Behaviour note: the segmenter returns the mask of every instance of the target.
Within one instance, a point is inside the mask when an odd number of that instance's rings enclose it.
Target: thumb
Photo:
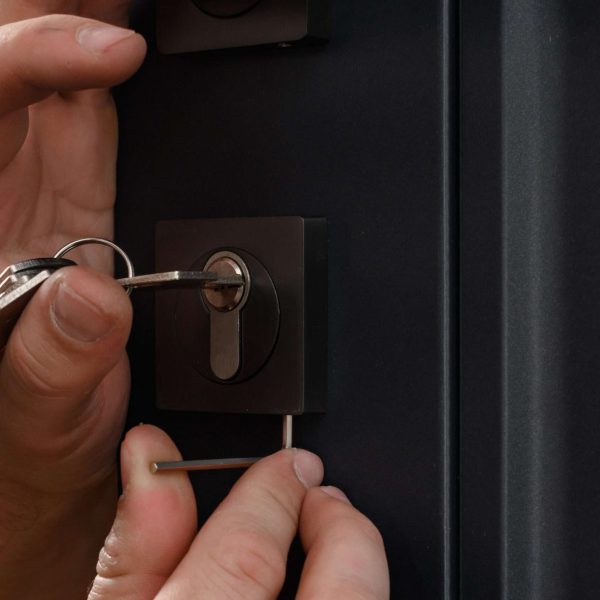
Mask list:
[[[192,488],[187,474],[179,472],[154,475],[150,472],[150,464],[156,460],[180,460],[181,456],[173,443],[163,431],[151,426],[141,426],[133,429],[127,434],[121,449],[121,464],[124,490],[113,527],[100,553],[97,568],[97,575],[87,600],[150,600],[154,598],[187,551],[196,533],[197,526],[196,505]]]
[[[32,463],[54,462],[71,455],[84,439],[91,438],[106,425],[100,422],[110,420],[111,402],[118,402],[119,398],[103,398],[104,406],[91,406],[92,394],[105,377],[122,362],[131,322],[131,305],[123,289],[111,277],[80,267],[70,267],[56,272],[35,294],[13,330],[0,365],[0,430],[1,456],[10,456],[14,468],[28,472]]]

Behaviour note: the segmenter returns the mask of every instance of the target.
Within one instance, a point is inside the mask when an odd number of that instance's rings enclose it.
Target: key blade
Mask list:
[[[14,274],[14,265],[10,265],[0,272],[0,281],[2,281],[8,278]]]
[[[204,287],[214,289],[224,288],[241,287],[245,286],[245,281],[243,276],[218,277],[214,280],[210,280],[205,283]]]
[[[5,277],[1,277],[4,274],[0,274],[0,291],[0,295],[4,295],[16,287],[16,286],[25,282],[30,278],[27,277],[21,277],[21,278],[14,274],[10,274]]]
[[[219,459],[199,460],[164,462],[157,462],[151,463],[150,467],[151,473],[156,473],[164,471],[199,471],[246,468],[250,467],[261,459],[256,456],[251,458],[241,458]]]
[[[179,287],[238,287],[244,284],[243,278],[239,277],[219,278],[217,274],[212,272],[194,271],[169,271],[171,272],[158,273],[136,276],[129,278],[122,278],[117,280],[118,283],[127,288],[135,288],[158,287],[162,288]]]
[[[45,281],[52,275],[52,271],[42,271],[23,283],[17,285],[11,290],[5,293],[0,296],[0,350],[4,348],[17,321],[27,305],[29,301],[41,284]]]

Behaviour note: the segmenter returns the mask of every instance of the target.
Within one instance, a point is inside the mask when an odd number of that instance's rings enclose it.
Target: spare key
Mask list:
[[[127,289],[134,289],[152,287],[168,288],[173,287],[179,288],[188,286],[193,287],[199,287],[211,289],[217,289],[243,286],[244,282],[242,277],[230,276],[232,277],[220,277],[216,272],[196,271],[171,271],[167,272],[149,274],[117,279],[117,282]]]
[[[12,331],[18,319],[37,289],[58,269],[77,264],[70,260],[59,258],[40,258],[23,261],[10,266],[0,273],[0,351],[4,349]]]

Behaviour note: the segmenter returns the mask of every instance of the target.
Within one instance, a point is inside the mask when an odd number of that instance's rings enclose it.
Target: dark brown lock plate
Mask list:
[[[297,414],[324,410],[327,374],[327,282],[326,223],[324,219],[292,217],[266,218],[215,219],[161,222],[157,225],[156,270],[168,270],[174,265],[184,265],[190,269],[215,271],[224,277],[241,276],[245,284],[237,288],[156,290],[156,369],[158,406],[167,409],[235,413]]]

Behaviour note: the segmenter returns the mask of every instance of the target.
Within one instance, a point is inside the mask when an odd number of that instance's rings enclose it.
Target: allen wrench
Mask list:
[[[156,462],[150,463],[150,471],[154,473],[180,471],[203,471],[247,468],[259,461],[263,457],[252,457],[250,458],[237,458],[215,459],[180,461]],[[293,415],[283,415],[282,444],[282,449],[288,449],[293,447]]]

